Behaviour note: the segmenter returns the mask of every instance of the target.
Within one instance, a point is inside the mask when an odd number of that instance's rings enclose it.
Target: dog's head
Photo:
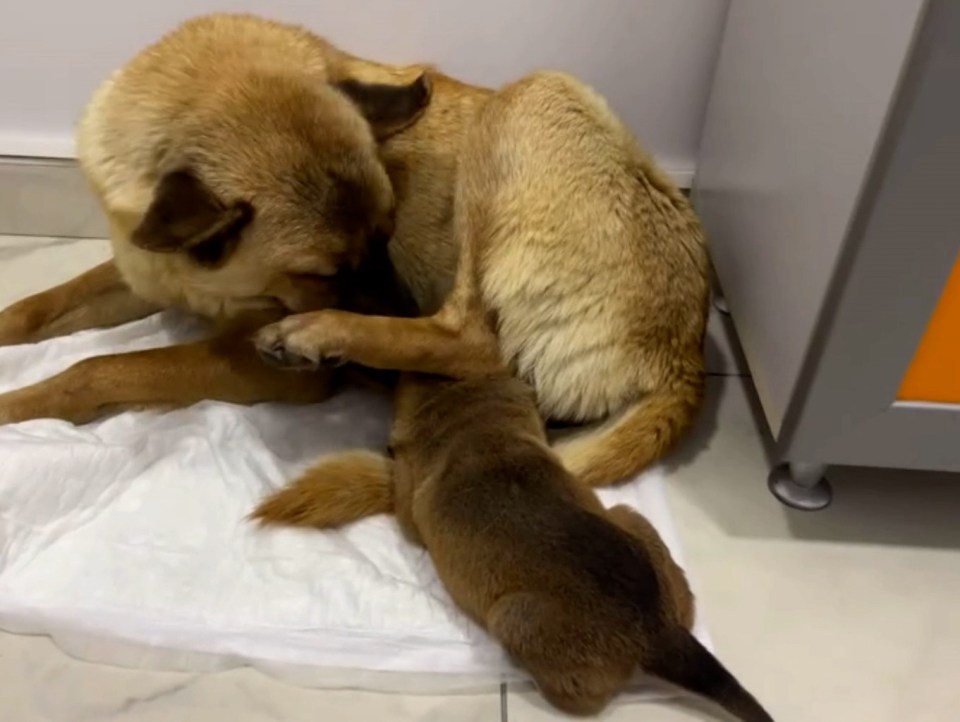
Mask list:
[[[424,75],[405,85],[376,85],[349,80],[335,84],[317,84],[289,76],[244,78],[241,82],[226,82],[218,92],[201,100],[183,125],[182,137],[173,138],[162,151],[151,203],[129,237],[133,245],[146,252],[176,256],[179,279],[197,296],[217,296],[241,307],[247,302],[276,301],[288,310],[296,311],[336,304],[339,274],[359,268],[372,246],[385,245],[393,231],[394,193],[378,153],[377,142],[413,122],[429,103],[430,88]]]

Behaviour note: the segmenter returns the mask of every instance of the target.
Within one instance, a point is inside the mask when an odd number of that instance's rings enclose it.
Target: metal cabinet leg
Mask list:
[[[713,291],[712,302],[715,309],[722,314],[726,315],[730,315],[730,312],[724,296],[718,291]]]
[[[786,505],[799,510],[808,511],[820,510],[830,505],[832,501],[832,488],[824,475],[826,467],[820,464],[802,463],[795,462],[779,464],[771,470],[768,477],[768,487],[776,498]]]

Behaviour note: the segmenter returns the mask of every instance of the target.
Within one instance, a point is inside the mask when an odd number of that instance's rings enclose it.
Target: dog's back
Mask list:
[[[700,402],[703,377],[702,341],[707,317],[708,261],[703,233],[689,202],[649,158],[626,127],[597,93],[567,74],[540,71],[502,88],[482,109],[461,158],[457,205],[462,232],[477,242],[478,284],[484,307],[496,317],[500,354],[518,375],[536,386],[540,413],[555,420],[585,422],[622,414],[613,424],[586,442],[560,450],[567,467],[594,486],[631,476],[665,452],[691,424]]]
[[[627,507],[604,510],[595,494],[569,474],[548,447],[532,393],[527,385],[509,377],[458,382],[420,381],[401,409],[402,436],[395,450],[402,473],[422,479],[413,490],[412,519],[453,599],[503,644],[506,650],[532,674],[545,696],[560,709],[579,714],[596,714],[625,686],[638,668],[712,699],[749,722],[768,722],[771,718],[690,633],[693,595],[652,525]]]

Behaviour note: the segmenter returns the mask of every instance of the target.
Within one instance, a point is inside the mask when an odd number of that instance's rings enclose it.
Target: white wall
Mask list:
[[[693,171],[700,129],[728,0],[367,0],[3,0],[0,17],[0,155],[72,156],[72,125],[97,82],[141,48],[186,17],[213,10],[249,11],[304,24],[351,52],[386,61],[428,61],[465,80],[496,85],[537,67],[555,67],[573,72],[601,90],[667,168],[681,175]]]

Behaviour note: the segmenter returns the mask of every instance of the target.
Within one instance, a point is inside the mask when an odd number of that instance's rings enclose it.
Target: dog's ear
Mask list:
[[[381,140],[401,130],[414,122],[430,103],[431,87],[426,74],[421,74],[411,84],[397,85],[361,82],[352,78],[338,82],[334,86],[348,97],[358,108],[370,124],[377,139]]]
[[[160,180],[154,192],[153,200],[140,224],[132,233],[131,240],[134,245],[147,250],[164,253],[185,251],[201,265],[211,267],[219,266],[233,250],[239,238],[239,232],[253,217],[253,209],[249,203],[240,200],[226,205],[199,179],[190,170],[182,169],[167,173]]]

